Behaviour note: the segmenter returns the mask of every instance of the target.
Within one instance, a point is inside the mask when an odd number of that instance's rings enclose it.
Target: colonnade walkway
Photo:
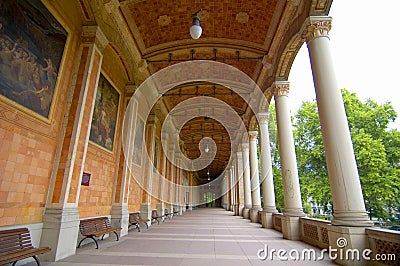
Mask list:
[[[288,252],[285,257],[296,254],[296,250],[301,254],[304,249],[314,249],[319,257],[320,250],[300,241],[292,241],[283,239],[281,233],[272,229],[263,229],[260,224],[252,223],[248,220],[238,216],[234,216],[233,213],[220,208],[201,208],[185,213],[181,216],[176,216],[170,220],[166,219],[164,223],[154,224],[148,229],[142,228],[140,233],[133,228],[117,242],[114,235],[98,243],[100,248],[96,251],[94,242],[83,246],[77,250],[77,254],[56,262],[43,262],[42,265],[153,265],[199,265],[203,266],[222,265],[311,265],[334,265],[326,256],[323,260],[297,260],[289,259],[289,261],[280,260],[275,252],[273,260],[269,257],[264,260],[258,258],[258,251],[267,247],[269,251],[282,249]],[[259,256],[265,256],[265,252],[261,252]],[[35,265],[33,262],[28,265]]]

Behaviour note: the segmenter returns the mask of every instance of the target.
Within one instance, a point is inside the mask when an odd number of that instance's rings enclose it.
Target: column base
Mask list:
[[[250,218],[251,222],[256,223],[260,222],[259,221],[259,219],[258,212],[262,210],[261,206],[256,206],[258,207],[253,207],[250,211]]]
[[[369,220],[368,215],[364,212],[352,212],[348,211],[346,212],[340,211],[336,211],[335,209],[334,217],[331,224],[337,226],[359,227],[369,227],[374,225],[372,221]]]
[[[239,214],[239,205],[238,204],[234,204],[233,207],[233,211],[235,216],[238,216]]]
[[[230,206],[229,202],[226,206],[226,210],[229,211],[230,211],[231,206]]]
[[[148,226],[151,226],[152,209],[150,204],[141,204],[140,207],[140,212],[141,218],[145,219],[149,219],[149,222],[147,222]]]
[[[252,209],[248,207],[244,207],[243,209],[242,216],[243,214],[243,218],[248,219],[250,219],[250,209]]]
[[[289,216],[284,214],[282,218],[282,229],[283,237],[284,239],[293,240],[300,240],[300,236],[301,232],[300,227],[300,217],[298,216]]]
[[[368,237],[366,233],[365,227],[350,227],[340,226],[328,225],[328,230],[329,246],[333,249],[338,249],[333,255],[337,254],[337,258],[333,260],[336,264],[343,265],[364,265],[368,264],[368,261],[364,260],[362,255],[364,250],[369,249],[368,241]],[[360,259],[357,258],[354,252],[358,253]],[[372,258],[372,252],[369,256]]]
[[[164,215],[165,213],[165,207],[164,202],[160,202],[162,203],[157,203],[156,206],[157,213],[160,215]]]
[[[43,218],[43,229],[41,239],[41,246],[50,246],[51,251],[41,255],[41,258],[45,261],[57,261],[59,260],[75,254],[79,232],[79,213],[77,207],[70,207],[68,208],[46,208]]]
[[[243,213],[244,205],[239,204],[238,207],[238,214],[237,215],[239,216],[243,216]]]
[[[129,221],[129,217],[128,206],[126,205],[116,205],[111,207],[111,223],[113,227],[118,227],[122,230],[116,233],[119,234],[119,236],[123,236],[128,234]]]
[[[263,228],[272,229],[273,227],[273,212],[269,212],[265,210],[264,210],[260,212],[262,226]]]
[[[227,209],[227,205],[228,204],[224,203],[222,204],[222,208],[226,210]]]

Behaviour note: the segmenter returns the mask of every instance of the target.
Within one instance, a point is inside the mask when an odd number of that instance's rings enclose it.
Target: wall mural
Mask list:
[[[0,3],[0,95],[7,98],[44,117],[49,118],[52,103],[54,98],[56,82],[58,75],[63,52],[67,38],[67,33],[51,14],[39,0],[20,1],[12,0],[2,0]]]
[[[138,117],[137,116],[137,120],[135,128],[134,148],[133,153],[133,162],[138,165],[141,165],[142,157],[142,151],[144,132],[144,121]]]
[[[96,95],[94,110],[91,126],[89,140],[111,151],[113,150],[114,139],[116,126],[117,122],[117,117],[119,102],[119,93],[101,73],[100,75]]]

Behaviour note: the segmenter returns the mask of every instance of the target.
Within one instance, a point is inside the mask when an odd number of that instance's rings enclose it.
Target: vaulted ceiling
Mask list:
[[[299,32],[306,18],[312,15],[328,15],[332,0],[214,0],[210,1],[198,0],[169,1],[149,0],[79,0],[87,24],[95,22],[103,27],[113,49],[121,58],[120,69],[125,69],[127,81],[138,86],[145,78],[170,65],[187,60],[214,60],[226,63],[244,72],[256,82],[264,92],[274,81],[287,79],[293,61],[302,42]],[[183,146],[189,158],[196,158],[199,154],[198,143],[202,137],[212,137],[216,143],[218,150],[215,160],[209,168],[214,178],[222,172],[229,158],[231,140],[227,132],[226,125],[222,125],[216,120],[199,117],[187,122],[180,133]],[[247,104],[239,95],[220,85],[200,83],[185,84],[168,91],[158,103],[168,112],[181,102],[192,97],[205,96],[214,97],[233,107],[248,127],[253,115]],[[192,22],[192,16],[199,8],[203,8],[199,15],[203,33],[199,39],[193,41],[188,32]],[[204,177],[206,169],[198,174]]]

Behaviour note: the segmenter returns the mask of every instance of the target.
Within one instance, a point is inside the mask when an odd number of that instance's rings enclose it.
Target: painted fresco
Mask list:
[[[27,1],[15,0],[2,0],[0,3],[0,94],[12,101],[44,117],[49,118],[51,107],[55,94],[55,88],[61,62],[63,52],[67,38],[67,33],[39,0],[31,0]]]
[[[89,139],[93,142],[111,151],[113,150],[115,133],[117,121],[117,117],[119,102],[119,93],[101,73],[100,75],[96,95],[94,110],[91,126]]]

